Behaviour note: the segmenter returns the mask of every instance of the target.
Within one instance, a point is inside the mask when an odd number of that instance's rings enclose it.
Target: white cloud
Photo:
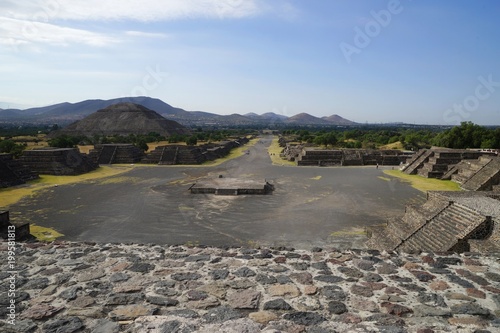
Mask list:
[[[12,47],[16,47],[40,43],[53,45],[66,46],[72,43],[78,43],[93,46],[102,46],[118,42],[118,39],[85,30],[63,27],[49,23],[36,22],[25,20],[15,19],[0,17],[0,44]]]
[[[168,36],[167,34],[161,33],[144,32],[140,31],[126,31],[125,34],[129,36],[135,37],[154,38],[167,38]]]
[[[265,9],[260,0],[170,0],[166,1],[160,0],[41,0],[34,1],[21,0],[17,1],[3,1],[0,5],[0,12],[9,17],[26,20],[45,22],[56,20],[100,21],[105,20],[132,20],[146,22],[190,18],[239,18],[256,15]]]

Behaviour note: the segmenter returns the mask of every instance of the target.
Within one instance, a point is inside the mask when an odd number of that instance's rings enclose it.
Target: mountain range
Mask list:
[[[331,125],[336,126],[356,125],[356,123],[337,115],[319,118],[306,113],[302,113],[289,117],[271,112],[260,115],[255,113],[223,115],[200,111],[187,111],[181,108],[174,107],[159,99],[148,97],[123,97],[114,99],[105,100],[95,99],[72,103],[66,102],[43,107],[30,108],[25,110],[15,109],[0,109],[0,123],[37,123],[50,124],[54,123],[65,125],[81,119],[99,110],[114,104],[128,102],[142,105],[147,108],[155,111],[164,117],[186,126],[203,126],[212,125],[217,126],[240,125],[315,125],[326,126]]]

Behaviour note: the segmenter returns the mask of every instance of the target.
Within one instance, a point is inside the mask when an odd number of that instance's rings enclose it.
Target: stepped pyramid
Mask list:
[[[107,136],[118,135],[126,136],[131,134],[138,135],[145,135],[151,132],[155,132],[166,137],[176,134],[189,134],[189,130],[180,124],[174,121],[165,118],[156,112],[138,104],[132,103],[117,103],[93,113],[81,120],[71,124],[60,130],[51,133],[51,137],[55,137],[64,134],[75,136],[78,135],[90,136],[97,135],[103,135]]]

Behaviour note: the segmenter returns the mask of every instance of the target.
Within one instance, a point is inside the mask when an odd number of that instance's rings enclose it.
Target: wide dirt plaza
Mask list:
[[[403,215],[406,204],[419,204],[425,200],[425,195],[407,184],[385,175],[382,167],[299,167],[272,165],[267,149],[271,143],[273,136],[265,136],[256,144],[248,149],[249,153],[215,167],[163,166],[135,166],[131,171],[115,176],[69,185],[62,185],[38,192],[34,197],[26,198],[9,208],[12,219],[54,229],[64,235],[62,239],[79,241],[206,245],[217,246],[290,246],[306,248],[331,244],[341,247],[361,246],[363,240],[363,227],[384,223],[388,218]],[[269,195],[253,195],[223,196],[211,194],[191,194],[189,188],[198,181],[220,177],[244,179],[274,184],[275,190]]]

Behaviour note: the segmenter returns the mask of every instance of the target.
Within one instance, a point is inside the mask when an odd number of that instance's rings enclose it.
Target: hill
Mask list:
[[[65,128],[52,133],[51,136],[57,136],[62,134],[91,136],[96,135],[104,135],[109,136],[113,135],[146,134],[154,132],[164,136],[169,136],[173,134],[187,134],[190,132],[184,126],[174,121],[165,118],[156,112],[138,104],[130,103],[117,103],[91,114],[83,119],[69,125]]]
[[[285,120],[285,123],[289,124],[300,125],[327,125],[328,121],[324,120],[324,119],[313,116],[307,113],[300,113]]]
[[[73,103],[66,102],[43,107],[31,108],[23,110],[15,109],[8,109],[0,110],[0,122],[21,123],[56,124],[65,125],[81,119],[97,111],[118,103],[132,103],[139,104],[151,110],[155,111],[159,114],[168,119],[173,120],[185,126],[203,126],[207,125],[222,126],[249,125],[278,125],[283,124],[306,125],[346,125],[355,123],[336,115],[322,119],[303,113],[289,118],[289,117],[271,112],[265,113],[261,115],[254,113],[250,113],[243,115],[238,114],[226,115],[222,115],[201,111],[187,111],[181,108],[174,107],[166,103],[159,99],[142,96],[140,97],[125,97],[107,100],[94,99]]]
[[[323,117],[321,118],[331,123],[338,125],[355,125],[356,123],[352,121],[346,119],[340,116],[335,114],[327,117]]]

